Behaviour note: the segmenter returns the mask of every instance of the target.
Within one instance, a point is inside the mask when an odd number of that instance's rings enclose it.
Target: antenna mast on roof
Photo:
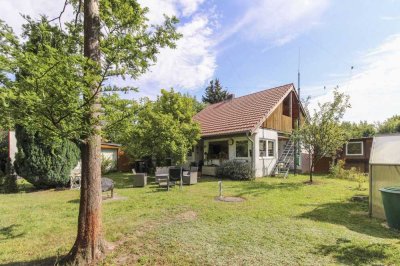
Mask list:
[[[298,80],[297,88],[298,86],[298,108],[297,129],[301,128],[300,127],[301,108],[300,91],[301,93],[300,86],[300,48],[299,46],[298,57],[298,71],[297,76]],[[294,175],[297,175],[297,164],[300,160],[300,158],[298,158],[299,153],[300,154],[299,150],[300,151],[299,143],[297,140],[294,144]]]

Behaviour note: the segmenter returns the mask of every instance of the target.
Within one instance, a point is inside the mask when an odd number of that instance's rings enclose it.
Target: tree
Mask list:
[[[147,9],[140,7],[136,0],[66,0],[64,8],[69,4],[73,7],[76,18],[61,25],[63,10],[58,17],[50,20],[45,17],[36,22],[27,17],[22,39],[18,39],[10,28],[4,22],[0,21],[0,108],[2,124],[9,127],[18,124],[29,130],[38,132],[50,142],[59,142],[65,138],[77,143],[80,147],[82,160],[81,189],[77,237],[74,245],[62,263],[75,264],[92,264],[102,257],[104,250],[101,217],[101,197],[100,182],[101,178],[100,155],[101,128],[102,124],[101,94],[108,91],[127,91],[134,88],[112,86],[108,81],[110,77],[130,77],[135,79],[145,72],[155,59],[160,47],[174,47],[174,42],[181,36],[175,31],[176,18],[166,18],[163,25],[149,26],[146,17]],[[40,39],[35,46],[35,52],[24,48],[28,38],[37,33]],[[60,24],[58,31],[50,29],[58,23]]]
[[[197,143],[200,138],[200,126],[192,119],[196,112],[194,99],[180,94],[171,89],[170,91],[162,90],[160,95],[155,102],[145,99],[142,104],[138,113],[131,135],[129,136],[130,142],[129,147],[136,157],[154,156],[159,164],[164,164],[167,158],[171,158],[175,162],[180,163],[184,163],[188,153]]]
[[[359,123],[351,122],[344,121],[343,123],[342,121],[342,127],[345,128],[349,136],[349,138],[357,138],[368,137],[372,137],[376,134],[377,130],[375,125],[371,124],[366,121],[360,121]]]
[[[347,108],[350,108],[349,100],[349,96],[346,95],[335,90],[334,95],[333,102],[329,102],[322,104],[318,104],[318,110],[314,110],[314,112],[304,123],[299,129],[295,131],[293,135],[296,140],[300,142],[300,146],[307,151],[310,157],[310,178],[309,182],[313,183],[313,175],[314,167],[320,159],[326,156],[334,156],[341,147],[345,144],[348,139],[346,132],[343,127],[341,127],[340,122]]]
[[[217,103],[223,101],[227,99],[229,94],[227,90],[223,90],[221,85],[220,84],[219,79],[215,79],[215,81],[211,80],[209,85],[205,90],[205,94],[202,98],[202,102],[212,104]]]
[[[45,142],[37,132],[32,133],[17,125],[15,129],[18,149],[14,163],[16,172],[19,176],[23,177],[37,188],[43,188],[66,187],[69,183],[71,171],[77,164],[80,157],[80,151],[76,144],[68,140],[64,140],[52,145]]]
[[[378,132],[381,133],[400,133],[400,115],[394,115],[386,120],[382,123],[378,125]]]

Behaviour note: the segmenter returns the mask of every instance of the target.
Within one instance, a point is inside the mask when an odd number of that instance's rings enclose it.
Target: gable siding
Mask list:
[[[292,132],[292,118],[288,116],[283,115],[283,102],[279,105],[278,105],[274,112],[265,120],[261,128],[272,129],[283,132]]]

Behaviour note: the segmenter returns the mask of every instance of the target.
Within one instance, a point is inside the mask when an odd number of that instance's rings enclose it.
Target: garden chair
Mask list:
[[[169,169],[169,178],[170,182],[174,182],[174,183],[178,182],[180,183],[180,187],[182,187],[182,167],[174,167]]]
[[[169,167],[156,167],[155,176],[155,183],[159,184],[160,179],[165,181],[169,174]]]
[[[71,173],[70,180],[70,189],[80,189],[81,185],[81,175],[80,171],[73,171],[73,173]]]
[[[182,179],[183,184],[186,185],[190,185],[195,184],[197,183],[198,175],[198,167],[191,167],[189,172],[187,174],[183,174]]]
[[[143,187],[147,185],[147,174],[145,173],[137,173],[135,169],[132,169],[133,179],[133,186],[136,187]]]
[[[136,187],[145,187],[147,184],[147,177],[146,173],[137,173],[133,175],[133,186]]]

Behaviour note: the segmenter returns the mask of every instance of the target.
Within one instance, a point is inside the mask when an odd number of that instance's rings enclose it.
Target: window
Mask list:
[[[266,147],[267,145],[267,141],[265,140],[260,140],[259,143],[259,156],[262,157],[266,157],[266,153],[267,151]]]
[[[206,159],[228,159],[229,150],[228,143],[227,141],[220,141],[216,142],[210,142],[209,145],[208,154],[208,158]]]
[[[271,140],[269,140],[267,141],[268,147],[268,157],[274,157],[275,155],[275,142]]]
[[[346,155],[363,155],[363,142],[359,141],[360,142],[348,142],[346,145]]]
[[[271,140],[260,140],[259,143],[259,156],[262,157],[274,157],[275,155],[275,141]]]
[[[236,157],[248,157],[248,142],[247,140],[245,141],[236,141]]]

